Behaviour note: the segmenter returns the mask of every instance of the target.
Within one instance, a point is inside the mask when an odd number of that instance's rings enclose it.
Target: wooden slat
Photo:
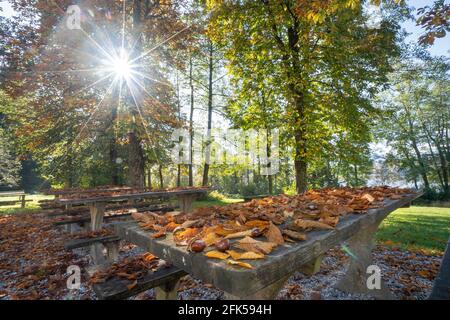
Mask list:
[[[193,189],[191,190],[163,191],[153,192],[148,192],[133,194],[127,194],[111,196],[99,197],[88,198],[82,199],[56,199],[55,202],[63,204],[89,204],[99,202],[111,202],[125,200],[140,199],[163,196],[174,196],[192,194],[198,194],[200,195],[208,192],[213,189]]]
[[[121,240],[121,238],[117,236],[113,235],[109,236],[106,236],[93,238],[75,239],[69,240],[65,242],[64,247],[66,250],[70,250],[78,248],[86,247],[96,243],[105,243],[117,241]]]
[[[184,271],[173,266],[162,268],[154,272],[150,272],[141,279],[137,279],[137,286],[130,290],[126,287],[131,284],[131,281],[121,278],[115,277],[103,283],[95,284],[93,285],[93,289],[99,299],[104,300],[114,300],[125,299],[155,287],[161,286],[167,282],[173,281],[187,274]]]
[[[86,215],[86,216],[75,218],[71,218],[53,222],[53,225],[57,226],[62,225],[72,224],[83,223],[91,221],[91,219],[90,215]],[[145,212],[149,211],[154,212],[167,212],[174,211],[176,207],[141,207],[143,208],[139,208],[135,211],[140,212]],[[127,213],[110,215],[106,215],[104,216],[104,220],[111,220],[116,218],[127,217],[131,216],[131,212]]]
[[[9,191],[5,192],[0,192],[0,197],[9,197],[20,196],[25,195],[25,192],[23,191]]]
[[[295,243],[287,243],[277,248],[264,259],[252,261],[253,269],[234,268],[221,261],[206,258],[202,253],[196,254],[187,252],[185,248],[175,246],[172,234],[168,234],[166,238],[154,239],[150,237],[151,232],[142,230],[135,222],[121,223],[115,224],[116,233],[124,239],[141,247],[159,257],[186,271],[193,276],[230,294],[238,296],[249,296],[263,289],[298,270],[302,266],[311,261],[335,246],[349,239],[365,226],[379,223],[390,213],[417,198],[421,194],[414,194],[395,201],[391,200],[385,201],[383,207],[369,210],[367,214],[350,214],[343,217],[334,230],[315,231],[309,232],[307,241]]]

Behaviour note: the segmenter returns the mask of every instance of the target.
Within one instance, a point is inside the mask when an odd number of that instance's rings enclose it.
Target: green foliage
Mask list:
[[[365,25],[366,18],[358,1],[331,1],[323,7],[314,1],[265,1],[256,3],[252,1],[209,1],[210,9],[214,10],[209,32],[216,41],[226,45],[226,56],[232,81],[235,86],[235,94],[228,111],[238,126],[254,127],[283,126],[283,141],[289,146],[296,164],[297,191],[302,191],[306,185],[305,176],[307,165],[328,158],[350,157],[360,154],[370,140],[369,129],[370,118],[376,112],[369,101],[387,82],[387,73],[391,70],[390,59],[399,53],[396,43],[397,22],[386,18],[379,29],[371,29]]]

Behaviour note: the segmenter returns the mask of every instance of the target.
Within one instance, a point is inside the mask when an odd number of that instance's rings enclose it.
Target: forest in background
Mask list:
[[[450,152],[449,63],[447,57],[433,57],[424,49],[448,31],[448,5],[442,0],[422,10],[419,22],[426,31],[419,44],[406,43],[400,22],[413,18],[407,2],[373,1],[382,11],[382,18],[374,25],[369,24],[368,2],[351,0],[306,1],[298,0],[228,1],[137,0],[131,1],[77,1],[83,12],[83,33],[65,28],[66,13],[70,1],[11,1],[17,16],[0,19],[0,188],[23,188],[31,192],[44,187],[91,187],[110,184],[163,188],[192,185],[215,185],[225,194],[253,195],[302,192],[306,189],[345,185],[356,186],[371,184],[409,185],[425,189],[428,199],[449,199]],[[280,128],[280,170],[275,176],[261,175],[261,163],[242,165],[177,165],[171,161],[171,133],[178,128],[206,132],[216,126],[263,130],[269,133]],[[128,90],[95,70],[107,54],[103,48],[118,48],[121,41],[126,42],[136,62],[136,84]],[[374,146],[385,150],[377,155]],[[206,149],[208,140],[201,144]]]

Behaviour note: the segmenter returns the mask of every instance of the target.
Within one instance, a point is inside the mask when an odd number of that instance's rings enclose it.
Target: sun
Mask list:
[[[108,66],[108,71],[112,72],[116,77],[117,79],[124,80],[129,80],[132,76],[134,67],[130,60],[128,55],[126,51],[125,50],[121,50],[121,52],[117,55],[109,59],[107,64]]]

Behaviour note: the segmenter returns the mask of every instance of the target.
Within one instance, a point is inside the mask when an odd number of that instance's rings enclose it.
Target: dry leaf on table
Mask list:
[[[331,230],[334,228],[322,222],[321,222],[310,220],[297,219],[296,221],[295,219],[295,225],[300,228],[304,230],[318,229],[325,230]]]
[[[227,264],[235,266],[239,266],[249,269],[254,269],[254,268],[251,264],[243,262],[231,260],[227,260]]]
[[[211,251],[204,253],[205,256],[209,258],[218,259],[224,260],[228,258],[230,255],[227,253],[220,252],[216,250],[212,250],[214,251]]]
[[[305,234],[298,232],[286,229],[282,231],[283,234],[287,236],[291,239],[299,241],[304,241],[308,238],[307,237]]]
[[[217,236],[215,232],[212,231],[208,233],[201,239],[206,243],[206,246],[210,246],[214,244],[220,240],[221,238],[222,237]]]
[[[127,284],[127,289],[130,290],[131,290],[136,287],[138,283],[137,284],[137,280],[135,280],[132,284],[128,285]]]
[[[230,234],[225,237],[226,239],[241,238],[249,236],[252,234],[252,230],[244,230],[246,231],[242,231]]]
[[[277,245],[276,243],[259,241],[254,239],[250,237],[245,237],[245,238],[237,241],[233,246],[236,248],[246,251],[250,251],[257,252],[265,254],[269,254]]]
[[[271,222],[269,224],[268,230],[264,233],[265,236],[269,241],[277,244],[280,245],[284,244],[284,239],[280,230],[280,229]]]
[[[240,253],[233,250],[228,250],[227,252],[231,257],[234,260],[247,260],[264,259],[264,254],[254,252],[250,251]]]

